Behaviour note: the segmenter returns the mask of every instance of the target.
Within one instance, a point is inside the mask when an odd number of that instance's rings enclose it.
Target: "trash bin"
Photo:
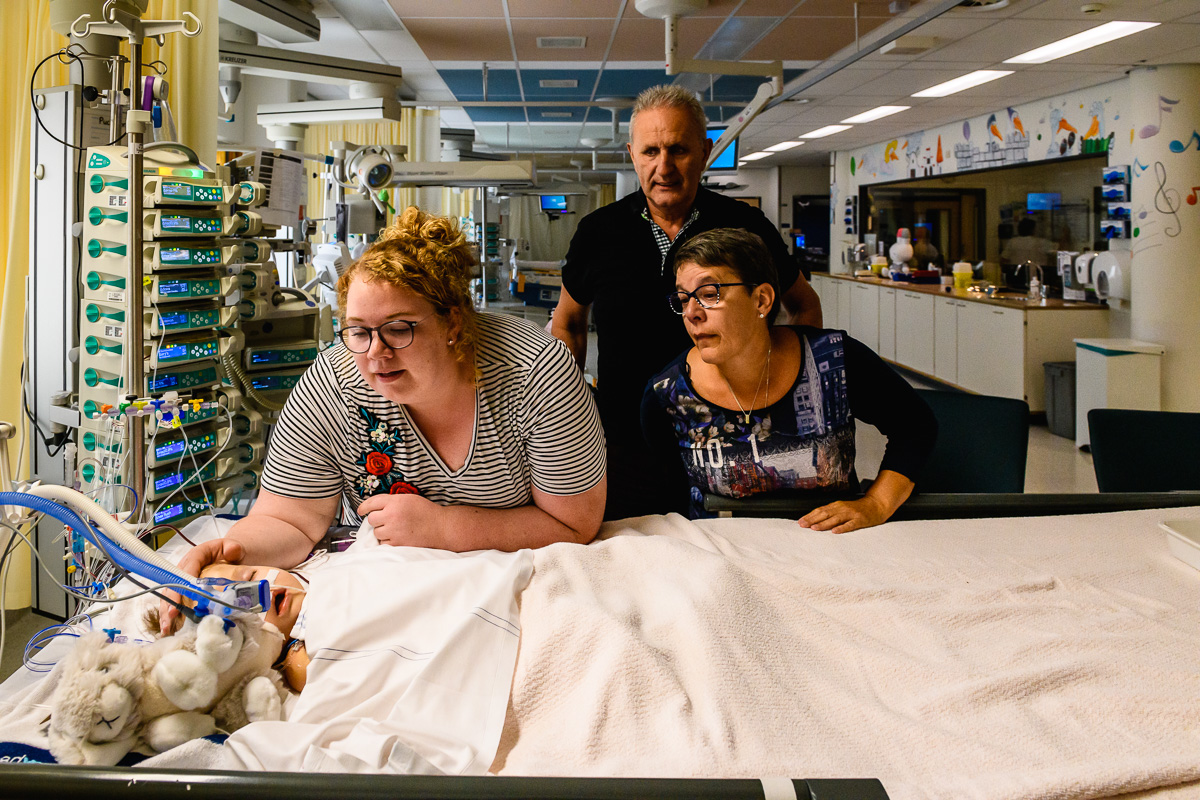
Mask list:
[[[1075,424],[1076,384],[1076,361],[1067,362],[1044,362],[1045,380],[1045,400],[1047,424],[1050,433],[1074,440],[1076,431]]]

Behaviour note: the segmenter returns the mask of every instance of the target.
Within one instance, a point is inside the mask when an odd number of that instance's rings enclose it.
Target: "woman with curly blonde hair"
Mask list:
[[[301,562],[339,514],[348,525],[369,520],[380,543],[465,551],[481,549],[515,550],[563,541],[588,542],[596,535],[603,512],[606,488],[603,432],[591,397],[567,347],[535,326],[515,317],[475,312],[468,287],[475,256],[456,222],[409,207],[339,279],[340,344],[325,351],[297,383],[273,432],[259,496],[248,516],[233,526],[226,537],[194,547],[180,565],[194,574],[213,561],[291,567]]]

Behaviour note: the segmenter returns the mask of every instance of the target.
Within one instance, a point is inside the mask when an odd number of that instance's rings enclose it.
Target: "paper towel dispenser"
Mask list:
[[[1129,300],[1129,274],[1131,258],[1127,251],[1108,251],[1096,254],[1091,264],[1092,281],[1097,295],[1100,299],[1112,299]]]

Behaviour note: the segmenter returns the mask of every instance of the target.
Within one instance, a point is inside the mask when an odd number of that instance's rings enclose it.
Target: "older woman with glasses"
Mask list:
[[[194,547],[180,564],[194,574],[214,560],[290,567],[302,562],[339,514],[349,525],[367,519],[381,543],[465,551],[483,549],[515,550],[563,541],[586,543],[596,535],[602,518],[606,488],[603,432],[590,393],[566,346],[523,319],[475,312],[468,290],[474,260],[470,246],[454,222],[410,208],[338,280],[342,343],[322,353],[294,389],[272,434],[260,495],[246,518],[233,526],[226,537]]]
[[[771,325],[780,303],[773,259],[758,236],[741,230],[719,229],[696,235],[678,251],[674,263],[676,290],[665,299],[682,320],[694,344],[649,382],[642,404],[643,434],[661,456],[674,509],[704,517],[702,498],[704,492],[739,498],[776,490],[855,491],[855,418],[874,425],[889,438],[879,474],[862,498],[836,501],[817,508],[798,521],[802,527],[839,533],[884,523],[908,497],[914,487],[913,479],[932,451],[937,421],[913,389],[872,351],[843,332],[809,327]]]

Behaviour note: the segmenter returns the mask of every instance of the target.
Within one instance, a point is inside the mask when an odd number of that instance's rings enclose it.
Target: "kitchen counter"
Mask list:
[[[862,284],[867,284],[935,295],[939,297],[954,298],[996,306],[1026,310],[1050,309],[1061,310],[1071,309],[1092,311],[1108,308],[1100,304],[1064,300],[1055,298],[1035,299],[1013,294],[989,297],[985,294],[938,284],[925,284],[891,280],[874,277],[857,278],[848,274],[812,273],[822,277]]]
[[[1024,399],[1034,412],[1045,410],[1044,362],[1074,361],[1076,338],[1102,338],[1108,336],[1108,307],[1058,299],[1032,299],[1019,295],[998,298],[938,284],[922,284],[813,272],[811,283],[820,298],[825,327],[843,330],[888,361],[934,381],[974,393]]]

